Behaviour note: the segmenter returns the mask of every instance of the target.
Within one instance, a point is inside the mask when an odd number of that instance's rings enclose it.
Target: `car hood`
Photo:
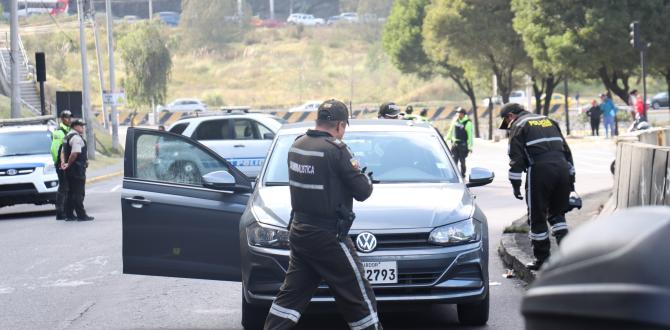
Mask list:
[[[53,164],[53,157],[49,154],[40,154],[36,155],[14,156],[4,157],[0,157],[0,169],[18,168],[37,167],[43,167],[47,164]]]
[[[352,229],[357,230],[427,228],[431,228],[466,219],[472,216],[474,209],[474,201],[462,183],[438,184],[376,184],[373,193],[369,199],[363,202],[354,202],[354,210],[356,217]],[[285,186],[260,187],[253,202],[255,207],[260,207],[272,217],[259,220],[269,225],[286,227],[290,216],[291,206],[289,189],[286,185]]]

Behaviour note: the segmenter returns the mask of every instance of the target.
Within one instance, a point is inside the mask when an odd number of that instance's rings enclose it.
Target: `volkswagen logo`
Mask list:
[[[376,249],[377,245],[377,239],[372,233],[368,232],[364,232],[357,235],[356,240],[356,245],[359,251],[366,253],[372,252]]]
[[[9,176],[13,176],[17,174],[19,172],[15,169],[8,169],[6,172],[7,175]]]

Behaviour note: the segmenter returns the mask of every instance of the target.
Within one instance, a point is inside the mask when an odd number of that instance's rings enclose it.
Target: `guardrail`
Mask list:
[[[614,177],[613,195],[607,207],[607,211],[612,211],[619,208],[626,208],[638,206],[657,205],[670,205],[670,128],[659,128],[626,135],[619,138],[617,142],[616,163]]]

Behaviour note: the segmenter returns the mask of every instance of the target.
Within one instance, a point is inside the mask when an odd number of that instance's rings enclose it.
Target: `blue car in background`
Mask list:
[[[178,26],[180,19],[180,14],[176,12],[159,12],[158,15],[159,19],[166,25],[175,27]]]

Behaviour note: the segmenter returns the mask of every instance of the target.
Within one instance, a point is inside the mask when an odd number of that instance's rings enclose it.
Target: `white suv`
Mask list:
[[[52,134],[47,126],[36,125],[32,126],[20,126],[0,127],[0,207],[9,206],[17,204],[51,204],[55,203],[57,191],[59,183],[50,150],[52,139]]]
[[[282,119],[267,114],[257,113],[233,112],[234,113],[186,118],[175,122],[168,130],[173,133],[184,135],[200,142],[214,151],[249,177],[256,177],[261,169],[273,139],[276,133],[282,125]],[[161,155],[165,150],[162,146]],[[198,165],[194,163],[189,165]]]
[[[295,13],[290,15],[287,19],[287,23],[292,24],[310,26],[323,25],[325,24],[325,20],[321,18],[316,18],[310,14],[299,13]]]
[[[203,112],[207,111],[207,107],[202,101],[195,99],[177,99],[165,106],[158,106],[158,112],[178,112],[182,113],[187,112]]]

